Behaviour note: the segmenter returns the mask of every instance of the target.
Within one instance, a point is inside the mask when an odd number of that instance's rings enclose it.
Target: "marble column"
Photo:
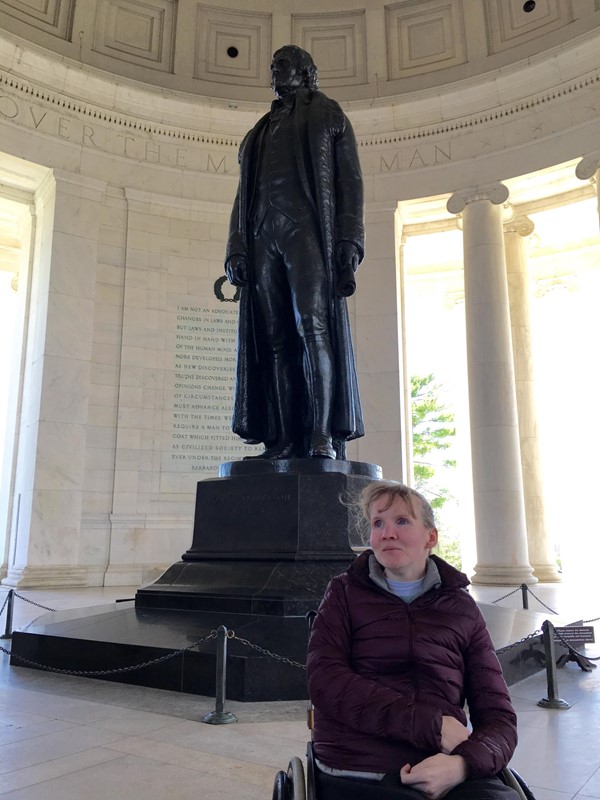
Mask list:
[[[581,180],[588,180],[592,183],[595,183],[598,200],[598,204],[597,208],[599,216],[599,226],[600,224],[600,151],[586,156],[578,163],[575,171],[577,177]]]
[[[80,539],[88,402],[90,388],[99,213],[107,184],[84,177],[54,170],[35,194],[36,232],[30,280],[25,352],[23,357],[22,394],[18,420],[7,575],[2,583],[13,587],[85,586],[87,573],[82,558]]]
[[[535,226],[528,217],[516,216],[504,226],[504,237],[508,283],[519,431],[529,559],[535,575],[540,581],[553,582],[561,580],[549,541],[537,426],[537,411],[535,373],[532,349],[529,276],[524,237],[531,235]]]
[[[502,224],[503,203],[508,199],[508,190],[501,182],[457,192],[448,200],[447,209],[452,214],[462,213],[463,225],[465,304],[474,504],[475,512],[477,559],[473,582],[483,584],[505,584],[536,583],[528,558],[525,514],[509,306]]]
[[[399,238],[401,234],[401,223],[396,213],[397,202],[366,202],[365,221],[367,247],[365,259],[357,274],[357,291],[349,303],[350,315],[356,327],[353,331],[360,391],[366,428],[366,436],[348,444],[347,458],[380,464],[386,479],[401,480],[406,479],[406,458],[405,439],[402,432],[405,426],[406,408],[402,325],[402,286],[398,260]]]
[[[403,226],[400,211],[396,214],[396,237],[399,244],[398,249],[399,306],[401,339],[401,363],[402,387],[401,400],[402,432],[402,473],[404,484],[414,486],[413,422],[412,417],[412,396],[411,375],[407,351],[406,316],[405,310],[406,304],[406,273],[404,255],[406,237],[403,233]]]

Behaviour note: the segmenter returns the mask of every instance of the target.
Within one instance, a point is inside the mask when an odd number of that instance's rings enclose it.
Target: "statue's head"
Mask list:
[[[285,45],[274,53],[271,64],[271,85],[275,93],[279,96],[293,92],[302,86],[314,92],[318,87],[317,69],[310,54],[306,51],[294,45]]]

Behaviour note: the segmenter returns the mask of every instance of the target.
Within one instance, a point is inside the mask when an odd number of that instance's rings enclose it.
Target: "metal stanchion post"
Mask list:
[[[521,586],[522,596],[522,601],[524,611],[529,609],[528,596],[528,590],[527,586],[524,582]]]
[[[557,697],[558,691],[556,673],[556,658],[554,638],[554,626],[547,619],[542,626],[545,656],[548,692],[548,697],[539,700],[538,705],[545,708],[560,709],[567,709],[571,707],[569,703]]]
[[[215,711],[209,713],[202,718],[202,721],[208,724],[225,724],[237,721],[237,717],[233,713],[224,711],[226,688],[226,672],[227,644],[228,632],[226,627],[222,625],[217,630],[216,688],[216,698]]]
[[[13,612],[14,594],[14,590],[10,588],[7,599],[6,614],[6,619],[5,632],[0,638],[3,639],[8,639],[12,638],[12,628]]]

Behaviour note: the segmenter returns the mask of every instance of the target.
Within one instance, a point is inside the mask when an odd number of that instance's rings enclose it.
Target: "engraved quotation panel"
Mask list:
[[[154,0],[154,2],[136,2],[132,0],[99,0],[94,37],[94,51],[135,64],[163,71],[172,71],[173,47],[176,16],[176,2],[172,0]]]
[[[198,5],[197,19],[195,65],[194,78],[231,83],[233,78],[238,84],[253,86],[268,86],[270,81],[271,39],[271,15],[243,11],[231,12],[206,6]]]
[[[533,39],[544,33],[549,32],[572,22],[573,18],[569,0],[537,0],[533,9],[529,12],[525,11],[525,4],[520,0],[486,0],[486,12],[488,32],[488,45],[491,53],[498,52]]]
[[[180,303],[171,315],[172,329],[169,338],[171,342],[172,364],[171,380],[167,379],[165,440],[163,450],[163,471],[214,475],[221,463],[239,459],[248,454],[256,454],[256,449],[245,445],[230,429],[234,395],[237,340],[237,306],[228,303],[216,308],[208,304]]]
[[[11,16],[38,29],[66,40],[70,40],[74,4],[74,0],[0,0],[0,9]]]
[[[344,13],[302,14],[292,15],[292,41],[311,53],[319,72],[319,81],[321,86],[355,85],[367,83],[366,40],[366,32],[365,11],[361,11],[354,13]]]
[[[453,0],[443,3],[438,0],[418,1],[391,5],[386,7],[386,26],[388,61],[388,78],[391,80],[459,65],[466,62],[466,53],[462,4],[460,0]]]

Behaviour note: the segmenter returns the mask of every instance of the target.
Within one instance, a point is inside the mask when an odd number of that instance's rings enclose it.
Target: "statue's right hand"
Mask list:
[[[247,260],[245,256],[239,255],[232,255],[227,261],[225,265],[225,272],[228,279],[232,285],[242,287],[247,285]]]

